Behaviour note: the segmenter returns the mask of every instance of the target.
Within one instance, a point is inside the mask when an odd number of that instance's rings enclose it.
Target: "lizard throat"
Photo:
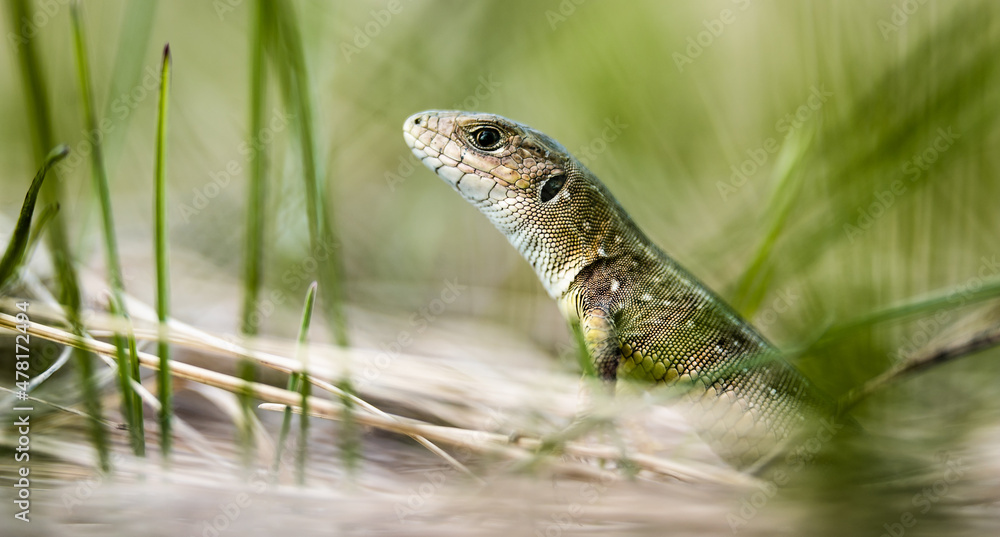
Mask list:
[[[562,298],[570,289],[574,281],[585,265],[584,258],[577,256],[568,258],[554,254],[552,250],[544,244],[544,238],[535,235],[522,228],[514,230],[506,229],[497,224],[498,229],[505,234],[511,243],[532,267],[549,296],[555,299]]]

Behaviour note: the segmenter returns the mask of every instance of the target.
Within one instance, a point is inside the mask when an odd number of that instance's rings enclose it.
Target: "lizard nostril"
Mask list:
[[[415,125],[420,125],[422,120],[423,119],[419,117],[415,119],[414,122]]]

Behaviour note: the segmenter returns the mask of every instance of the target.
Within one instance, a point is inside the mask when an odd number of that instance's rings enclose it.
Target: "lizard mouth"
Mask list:
[[[452,181],[438,172],[447,164],[441,161],[441,152],[449,141],[447,135],[439,133],[430,128],[431,116],[430,112],[423,112],[413,115],[406,119],[403,126],[403,136],[412,153],[429,169],[453,185],[457,183],[461,176]],[[453,167],[457,165],[457,160],[448,158],[451,162],[447,162]]]

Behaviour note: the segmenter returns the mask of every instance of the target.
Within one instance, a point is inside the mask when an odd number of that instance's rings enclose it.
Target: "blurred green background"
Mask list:
[[[731,0],[674,2],[577,0],[464,2],[456,1],[290,1],[303,42],[318,162],[345,272],[342,281],[352,345],[378,349],[392,333],[380,320],[408,316],[454,278],[470,291],[446,310],[447,317],[472,319],[564,358],[562,367],[572,368],[566,327],[530,269],[488,221],[411,157],[399,131],[406,116],[427,108],[459,108],[496,113],[533,126],[557,139],[598,174],[653,240],[753,320],[765,334],[787,349],[811,344],[826,328],[863,319],[856,327],[798,361],[803,371],[835,396],[870,378],[933,339],[961,332],[966,325],[997,322],[996,305],[973,295],[1000,277],[1000,126],[1000,5],[995,2]],[[174,317],[222,333],[238,332],[250,146],[268,151],[264,297],[286,297],[259,330],[286,338],[295,334],[300,298],[317,271],[311,259],[295,116],[287,107],[271,64],[263,132],[249,132],[253,2],[236,0],[108,1],[83,2],[93,79],[128,290],[148,303],[153,301],[152,194],[158,69],[163,45],[169,42],[173,57],[168,173]],[[7,0],[1,13],[5,52],[0,56],[0,230],[7,237],[38,161],[32,139],[37,127],[25,97],[48,100],[56,139],[75,150],[50,180],[62,186],[61,208],[79,264],[102,279],[104,258],[82,114],[67,5],[61,0],[29,2],[23,20]],[[934,447],[999,416],[996,350],[915,379],[865,411],[886,432],[920,423],[916,437]],[[40,96],[23,86],[16,53],[29,36],[37,49],[50,94]],[[935,292],[952,297],[946,307],[922,308],[917,315],[874,324],[864,314],[919,300]],[[92,279],[86,290],[91,307],[104,300]],[[50,272],[41,249],[32,266],[40,275]],[[313,339],[333,339],[319,327]]]

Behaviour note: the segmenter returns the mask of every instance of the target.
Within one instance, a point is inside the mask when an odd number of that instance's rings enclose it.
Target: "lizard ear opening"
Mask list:
[[[549,178],[542,187],[540,193],[540,198],[543,203],[551,200],[560,192],[565,184],[567,179],[565,174],[560,173]]]

